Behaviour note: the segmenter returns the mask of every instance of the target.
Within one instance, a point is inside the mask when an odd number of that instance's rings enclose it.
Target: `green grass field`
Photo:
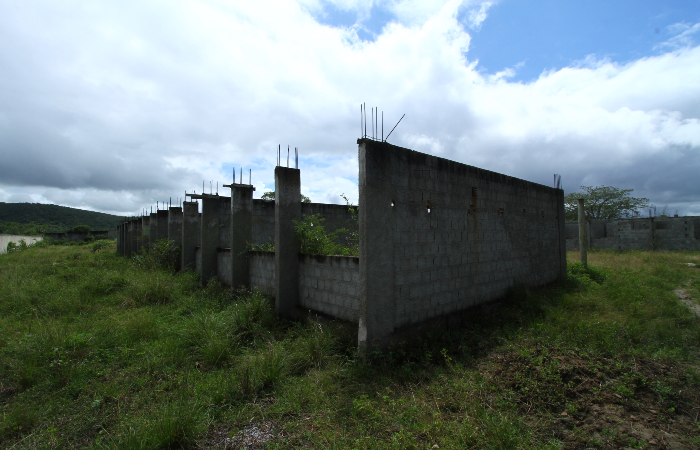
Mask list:
[[[681,287],[694,303],[700,296],[700,252],[591,252],[589,271],[573,263],[579,254],[570,254],[569,279],[541,290],[516,289],[496,312],[478,313],[464,327],[427,334],[361,361],[356,358],[356,327],[310,317],[304,324],[277,320],[269,298],[245,291],[234,295],[215,282],[202,289],[193,273],[173,274],[147,258],[128,260],[116,255],[113,244],[106,248],[87,246],[35,248],[0,256],[0,448],[330,448],[383,449],[698,448],[700,444],[700,321],[673,293]]]

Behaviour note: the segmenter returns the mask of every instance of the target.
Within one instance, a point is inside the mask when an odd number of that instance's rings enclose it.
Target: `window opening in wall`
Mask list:
[[[427,207],[427,211],[429,215],[431,212],[431,208],[429,207]]]
[[[394,201],[392,199],[391,204],[391,206],[394,207],[395,205]]]
[[[526,212],[526,209],[523,209],[523,214],[527,213]]]
[[[472,191],[471,202],[470,206],[472,209],[476,209],[477,205],[477,189],[476,187],[472,187]]]

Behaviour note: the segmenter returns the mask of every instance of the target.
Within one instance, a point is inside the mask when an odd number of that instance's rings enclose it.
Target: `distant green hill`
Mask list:
[[[0,202],[0,233],[36,235],[45,232],[63,232],[78,225],[88,225],[94,230],[109,230],[115,228],[125,217],[56,205],[32,203],[8,203]]]

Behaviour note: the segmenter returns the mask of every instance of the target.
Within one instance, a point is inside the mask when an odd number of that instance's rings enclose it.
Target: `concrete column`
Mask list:
[[[587,256],[588,244],[585,213],[584,204],[584,199],[578,199],[578,213],[579,235],[580,262],[587,268]]]
[[[558,220],[559,242],[560,274],[559,275],[560,279],[564,280],[567,276],[566,240],[565,202],[565,195],[563,189],[559,189],[557,195],[557,212]]]
[[[142,235],[141,246],[143,250],[147,252],[149,250],[150,234],[150,215],[146,215],[141,218],[142,230]]]
[[[182,246],[182,235],[183,213],[181,207],[169,207],[168,212],[168,238],[173,244],[172,256],[175,258],[175,270],[179,271],[181,267],[181,263],[180,254]]]
[[[220,197],[219,208],[219,244],[217,248],[217,275],[223,283],[227,284],[230,281],[231,269],[230,265],[231,261],[230,244],[231,238],[231,197]]]
[[[181,257],[181,270],[195,270],[196,263],[195,259],[196,253],[196,248],[199,244],[200,240],[200,218],[198,210],[199,206],[197,201],[188,202],[186,200],[183,204],[183,215],[181,245],[182,246]]]
[[[169,214],[168,210],[157,210],[157,237],[158,241],[164,239],[168,239],[168,218]]]
[[[290,318],[295,316],[296,308],[299,302],[299,264],[300,242],[295,232],[293,220],[300,221],[301,215],[300,171],[296,169],[280,167],[275,167],[275,271],[276,275],[275,286],[275,306],[277,314],[282,317]]]
[[[394,218],[392,208],[392,188],[391,184],[392,150],[390,144],[380,143],[366,139],[358,139],[359,185],[359,245],[360,275],[359,298],[360,309],[358,335],[358,351],[363,358],[370,349],[384,347],[393,332],[395,323],[393,243]]]
[[[249,269],[249,261],[248,246],[252,241],[252,223],[253,191],[256,189],[251,185],[234,184],[223,186],[231,188],[231,231],[230,235],[231,273],[231,288],[233,290],[242,286],[246,288],[250,288]]]
[[[121,255],[123,255],[122,246],[123,241],[122,236],[122,224],[117,225],[117,253]]]
[[[149,228],[149,246],[153,246],[157,242],[158,238],[157,219],[157,213],[150,213]]]
[[[126,221],[121,224],[121,229],[122,241],[121,246],[122,250],[122,254],[123,256],[127,256],[127,237],[128,225]]]
[[[139,219],[135,218],[131,220],[132,227],[131,248],[131,255],[134,256],[138,254],[138,220]]]
[[[129,259],[132,255],[132,244],[131,246],[133,233],[132,230],[133,226],[131,220],[128,220],[125,225],[126,226],[125,243],[125,254]]]
[[[210,278],[217,275],[217,250],[219,246],[220,220],[220,197],[216,195],[205,195],[201,195],[202,204],[201,223],[200,227],[201,257],[201,265],[200,280],[202,285],[206,285]]]
[[[135,220],[136,224],[136,245],[135,250],[136,254],[139,254],[143,245],[142,241],[143,237],[142,218],[138,216]]]

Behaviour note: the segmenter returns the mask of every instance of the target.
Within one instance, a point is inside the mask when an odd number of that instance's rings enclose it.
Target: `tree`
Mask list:
[[[580,186],[580,192],[570,193],[565,196],[565,218],[569,221],[574,221],[578,220],[578,198],[584,198],[584,209],[587,220],[597,219],[606,220],[610,220],[633,217],[641,213],[639,211],[649,206],[649,200],[646,198],[637,198],[629,196],[633,189],[619,189],[614,187],[602,186],[590,187],[592,186]]]
[[[275,191],[269,191],[262,194],[261,199],[266,200],[275,200]],[[301,195],[301,201],[305,203],[311,203],[311,202],[310,198],[302,194]]]

